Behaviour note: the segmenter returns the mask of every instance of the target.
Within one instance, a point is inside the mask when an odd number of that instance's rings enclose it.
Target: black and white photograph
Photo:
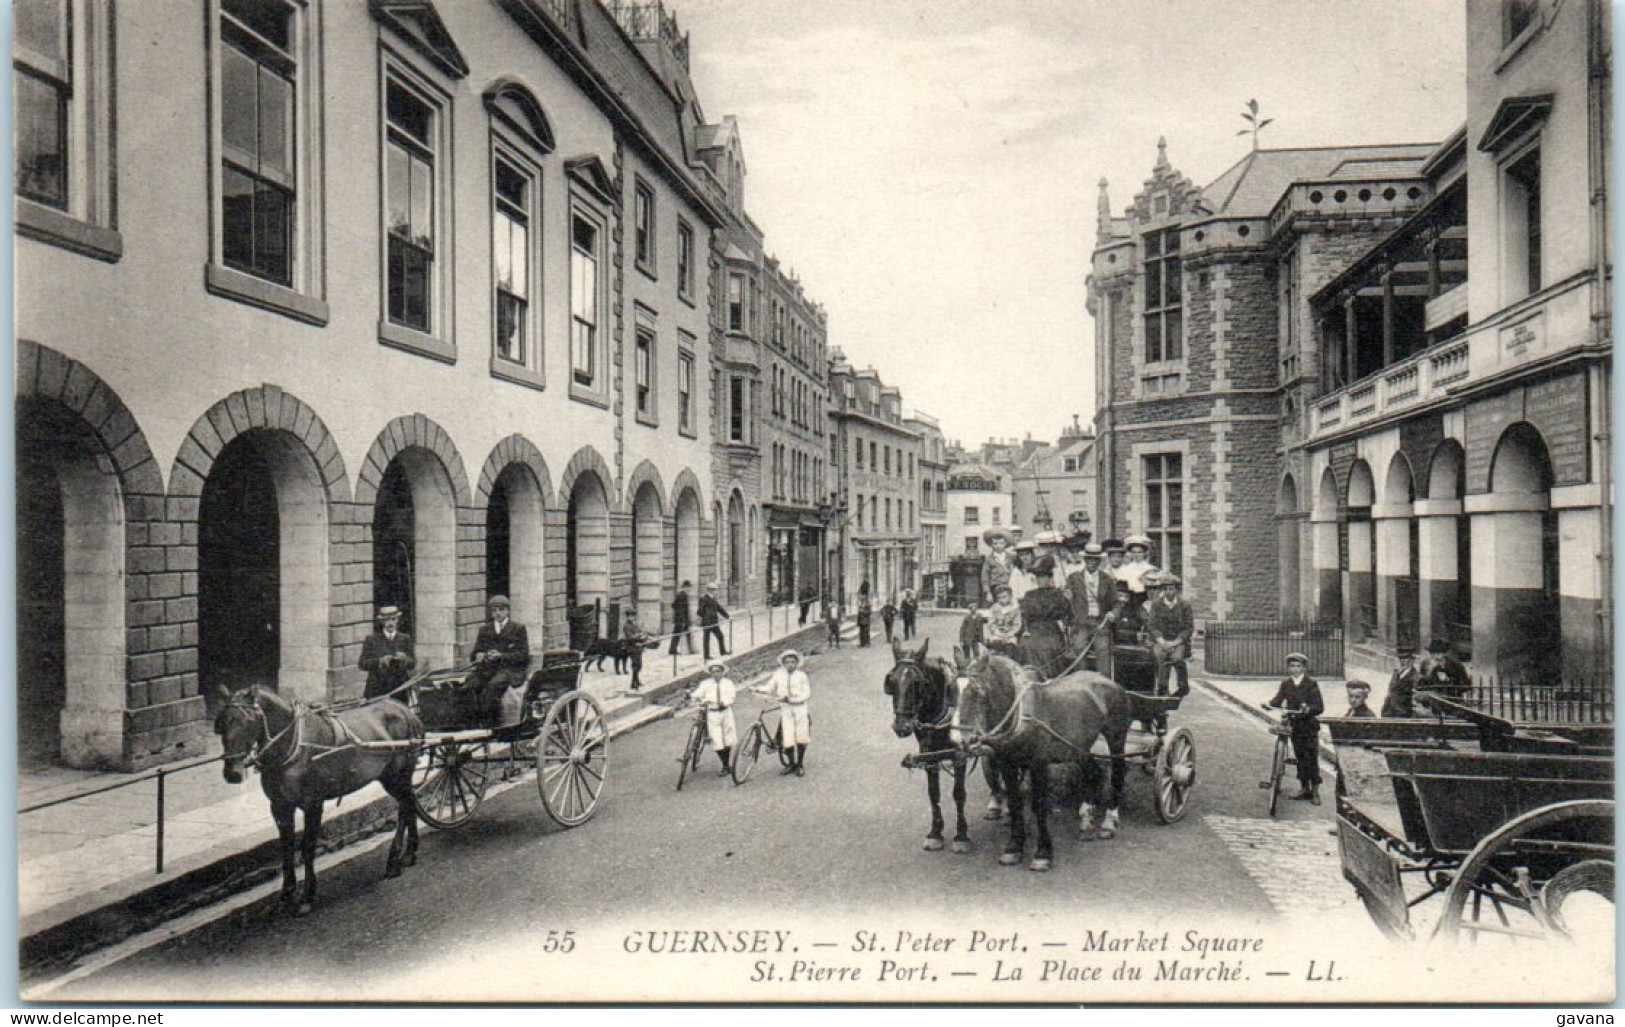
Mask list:
[[[1615,1002],[1613,28],[1609,0],[11,0],[18,988],[24,1003],[63,1004],[1351,1005],[1536,1003],[1578,1009]]]

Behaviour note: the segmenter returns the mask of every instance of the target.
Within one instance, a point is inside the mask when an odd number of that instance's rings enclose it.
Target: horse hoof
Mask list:
[[[971,843],[967,840],[956,839],[951,846],[951,851],[956,854],[968,854],[971,850]]]
[[[417,860],[415,854],[408,854],[403,857],[401,863],[402,867],[412,867],[416,865]]]
[[[1097,829],[1096,835],[1099,840],[1111,840],[1115,838],[1117,833],[1115,829],[1103,828]]]
[[[295,917],[302,918],[308,915],[312,912],[313,907],[311,903],[302,901],[296,906],[294,914]]]
[[[984,820],[991,821],[996,821],[1004,818],[1004,812],[1002,808],[989,807],[984,814]]]
[[[944,843],[943,839],[935,837],[928,837],[922,846],[925,851],[941,851],[944,847]]]
[[[1050,870],[1052,865],[1052,860],[1045,858],[1034,858],[1029,865],[1029,870],[1035,872],[1046,872]]]
[[[399,864],[392,864],[387,866],[384,876],[387,879],[399,878],[402,874],[402,866]]]
[[[1079,837],[1081,841],[1093,841],[1099,839],[1100,835],[1097,828],[1088,826],[1080,827]]]
[[[1019,864],[1022,857],[1019,852],[1006,852],[1001,854],[998,861],[1000,865],[1007,866],[1013,866]]]

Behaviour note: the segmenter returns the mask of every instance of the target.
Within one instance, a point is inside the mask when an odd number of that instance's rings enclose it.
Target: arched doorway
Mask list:
[[[17,596],[17,702],[19,758],[24,764],[49,763],[61,758],[78,767],[118,761],[122,753],[125,668],[125,515],[119,478],[104,448],[86,421],[55,401],[23,396],[16,406]]]
[[[678,495],[675,508],[675,573],[676,585],[686,581],[696,585],[700,583],[701,571],[701,504],[694,490],[686,487]]]
[[[1462,446],[1454,440],[1446,440],[1435,452],[1429,465],[1427,499],[1418,505],[1419,562],[1422,594],[1421,607],[1428,640],[1441,637],[1454,645],[1463,657],[1470,657],[1472,644],[1472,518],[1464,512],[1465,462]]]
[[[740,493],[735,491],[729,500],[727,529],[726,558],[727,575],[726,582],[728,601],[731,606],[742,602],[744,584],[745,552],[747,541],[747,530],[744,504]]]
[[[1293,476],[1289,473],[1281,481],[1277,506],[1278,562],[1280,570],[1279,614],[1283,622],[1296,623],[1301,620],[1299,524],[1297,489]]]
[[[525,464],[511,463],[499,473],[492,487],[486,510],[485,588],[487,597],[500,594],[510,596],[512,617],[530,629],[533,640],[540,641],[545,617],[544,495],[534,472]]]
[[[605,627],[600,620],[608,603],[609,589],[610,542],[609,503],[605,484],[595,471],[586,470],[576,478],[570,493],[567,517],[567,596],[570,615],[572,648],[585,648],[582,642],[589,642],[603,633]]]
[[[1324,624],[1338,624],[1344,621],[1340,526],[1340,499],[1334,472],[1328,467],[1322,473],[1312,517],[1313,558],[1316,574],[1317,620]]]
[[[375,497],[373,521],[373,604],[399,606],[403,611],[402,628],[413,635],[420,668],[447,667],[455,663],[456,575],[456,495],[447,471],[432,451],[417,445],[401,449],[386,467]]]
[[[1347,512],[1348,590],[1350,637],[1355,640],[1376,638],[1378,626],[1375,535],[1372,517],[1375,495],[1374,481],[1369,466],[1362,460],[1356,460],[1350,469],[1347,496],[1344,504]]]
[[[1419,564],[1417,524],[1413,516],[1413,481],[1410,463],[1403,453],[1395,453],[1389,463],[1385,478],[1381,504],[1374,512],[1377,536],[1379,621],[1386,642],[1420,645],[1420,592],[1417,571]]]
[[[252,429],[234,437],[216,456],[201,489],[198,529],[198,656],[200,686],[211,703],[219,689],[257,684],[279,690],[290,698],[310,701],[325,698],[328,645],[328,510],[323,480],[312,455],[297,437],[281,429]]]
[[[1536,676],[1549,681],[1562,680],[1562,614],[1560,601],[1558,516],[1548,502],[1553,476],[1547,448],[1537,429],[1522,421],[1509,427],[1498,441],[1491,466],[1490,483],[1494,512],[1474,515],[1475,588],[1489,604],[1475,597],[1474,657],[1504,681]]]
[[[640,625],[646,632],[657,633],[661,627],[664,541],[663,516],[658,488],[651,482],[644,482],[634,494],[632,515],[633,555],[633,587],[632,602]]]

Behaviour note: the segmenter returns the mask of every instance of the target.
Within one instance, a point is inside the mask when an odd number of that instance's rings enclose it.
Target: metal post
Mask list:
[[[157,770],[156,829],[156,866],[155,873],[161,875],[164,869],[165,814],[166,796],[166,770],[160,766]]]

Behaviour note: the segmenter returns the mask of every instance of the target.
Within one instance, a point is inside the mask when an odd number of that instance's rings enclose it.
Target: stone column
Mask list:
[[[1348,536],[1347,613],[1348,637],[1352,640],[1361,640],[1374,631],[1376,626],[1373,616],[1376,592],[1375,569],[1372,564],[1373,521],[1362,519],[1358,520],[1350,518],[1347,528]]]
[[[1419,642],[1424,646],[1433,637],[1448,637],[1448,623],[1454,621],[1460,609],[1461,593],[1460,569],[1458,565],[1457,519],[1463,509],[1460,500],[1418,500],[1412,505],[1419,522],[1419,568],[1421,635]]]
[[[1411,503],[1374,506],[1372,513],[1376,535],[1376,582],[1378,633],[1386,645],[1393,646],[1401,639],[1400,623],[1405,612],[1401,607],[1400,593],[1402,580],[1412,577],[1410,546]]]
[[[1358,379],[1358,343],[1357,320],[1355,307],[1356,297],[1354,293],[1349,293],[1343,297],[1344,317],[1344,357],[1346,364],[1345,384],[1351,384]]]
[[[1600,556],[1604,534],[1609,529],[1600,502],[1600,490],[1593,484],[1551,490],[1553,507],[1558,507],[1559,549],[1559,603],[1564,677],[1573,684],[1596,679],[1609,672],[1609,624],[1602,619],[1604,590],[1610,585],[1603,577]]]
[[[1469,496],[1465,507],[1471,516],[1472,546],[1473,660],[1475,673],[1516,676],[1557,665],[1556,603],[1543,592],[1542,553],[1542,515],[1549,501],[1543,492]]]
[[[1384,368],[1391,366],[1395,361],[1394,289],[1393,272],[1391,268],[1384,267],[1381,275],[1382,299],[1382,363]]]
[[[1344,617],[1342,574],[1339,558],[1339,526],[1335,514],[1318,514],[1312,516],[1310,524],[1316,619],[1323,623],[1340,623]]]
[[[1296,622],[1305,619],[1302,614],[1300,579],[1302,563],[1300,555],[1300,526],[1304,515],[1294,513],[1277,515],[1278,561],[1280,589],[1278,612],[1283,621]]]

